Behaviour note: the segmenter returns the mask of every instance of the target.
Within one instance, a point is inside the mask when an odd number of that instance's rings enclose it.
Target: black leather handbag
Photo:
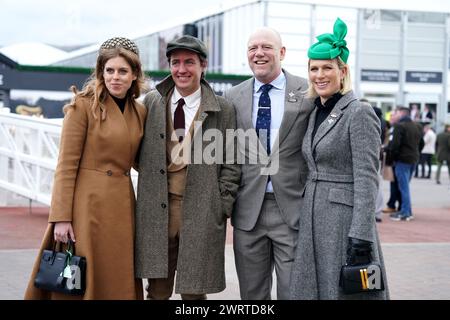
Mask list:
[[[71,295],[83,295],[85,291],[86,265],[86,258],[75,255],[75,247],[73,242],[70,239],[67,248],[64,252],[61,252],[61,244],[57,242],[54,243],[53,250],[44,250],[40,260],[40,265],[34,283],[35,287],[45,290],[54,292],[58,292]]]
[[[384,286],[383,277],[380,265],[372,262],[367,264],[349,265],[345,265],[341,268],[339,284],[343,290],[345,294],[351,294],[369,292],[380,291],[384,291]]]

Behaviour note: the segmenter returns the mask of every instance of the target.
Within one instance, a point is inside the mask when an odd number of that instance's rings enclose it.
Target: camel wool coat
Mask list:
[[[225,139],[227,129],[236,129],[235,109],[224,99],[216,95],[206,81],[201,80],[201,98],[198,121],[202,124],[195,132],[191,149],[192,154],[191,163],[187,165],[185,194],[184,194],[177,266],[175,293],[202,294],[219,292],[225,289],[224,255],[227,219],[231,214],[240,179],[240,167],[234,163],[236,151],[234,141],[216,145],[218,151],[223,148],[224,158],[235,149],[231,157],[232,163],[221,163],[221,158],[214,158],[213,163],[205,163],[202,153],[210,151],[213,144],[211,138],[204,137],[205,132],[220,132]],[[140,166],[136,212],[136,276],[140,278],[168,278],[168,229],[169,211],[166,144],[166,108],[175,84],[170,75],[147,95],[144,102],[148,109],[148,119],[140,153]],[[196,144],[196,137],[201,139]]]
[[[378,187],[378,173],[380,141],[380,123],[372,107],[358,101],[352,91],[340,98],[329,115],[321,124],[313,136],[317,107],[311,114],[307,131],[303,141],[302,151],[308,166],[309,172],[306,184],[303,190],[299,224],[299,235],[295,260],[292,268],[291,281],[291,299],[385,299],[389,298],[387,279],[375,221],[375,203]],[[350,237],[372,242],[372,260],[379,263],[384,277],[385,291],[346,295],[339,286],[340,268],[346,264],[348,239]]]
[[[88,98],[78,97],[75,102],[75,106],[70,108],[64,118],[57,169],[55,173],[48,227],[38,254],[25,295],[25,299],[143,299],[142,281],[134,279],[134,216],[135,196],[130,175],[130,170],[134,162],[143,135],[146,110],[144,106],[136,101],[133,105],[127,101],[123,115],[112,98],[108,95],[104,103],[99,106],[106,114],[106,120],[101,120],[100,110],[96,110],[97,120],[93,115],[91,109],[92,101]],[[44,249],[52,248],[53,238],[53,222],[71,221],[74,229],[76,255],[86,257],[87,268],[86,273],[86,291],[84,296],[73,297],[44,291],[34,287],[34,279],[39,267],[40,257]]]

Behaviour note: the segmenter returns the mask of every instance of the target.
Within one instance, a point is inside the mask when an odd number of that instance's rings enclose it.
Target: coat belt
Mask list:
[[[349,183],[353,183],[354,179],[353,175],[345,175],[333,174],[318,172],[310,172],[307,177],[307,180],[313,181],[313,182],[317,181],[338,182]]]

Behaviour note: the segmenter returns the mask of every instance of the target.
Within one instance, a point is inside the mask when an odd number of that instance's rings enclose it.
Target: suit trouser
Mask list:
[[[447,165],[449,178],[450,178],[450,161],[446,160],[443,161],[438,161],[437,169],[436,174],[436,181],[439,182],[440,182],[440,180],[441,168],[445,161]]]
[[[382,218],[382,212],[384,204],[384,200],[382,186],[382,177],[379,173],[378,176],[379,180],[378,187],[376,200],[375,215],[378,218]]]
[[[400,211],[404,216],[411,216],[412,214],[411,204],[410,183],[411,178],[414,172],[415,164],[411,164],[398,161],[395,164],[395,175],[398,181],[398,185],[401,195],[402,202],[401,206]]]
[[[298,231],[291,228],[285,223],[273,194],[266,194],[257,223],[251,231],[247,231],[241,230],[235,227],[233,230],[233,244],[236,268],[239,281],[241,299],[250,300],[271,300],[272,276],[275,267],[277,278],[277,299],[281,300],[285,300],[289,299],[290,275],[297,242]]]
[[[168,278],[148,279],[147,293],[147,299],[154,300],[167,300],[171,297],[173,289],[178,256],[179,242],[179,238],[182,221],[182,211],[183,197],[169,194],[169,220],[168,233],[169,235],[168,240],[169,242],[168,247],[169,251],[168,256],[169,263],[168,270]],[[181,298],[184,300],[202,300],[206,299],[206,295],[202,294],[181,294]]]
[[[381,174],[382,167],[382,163],[380,161],[380,164],[378,172],[378,188],[376,201],[375,212],[375,216],[378,218],[382,218],[382,212],[384,204],[384,199],[383,195],[382,184],[383,178]]]
[[[424,178],[430,178],[431,176],[432,162],[432,157],[433,155],[429,153],[422,153],[421,152],[419,161],[416,165],[414,177],[415,175],[416,179],[419,175],[419,164],[421,167],[421,177]],[[428,172],[425,176],[425,164],[426,164],[428,168]]]
[[[398,182],[397,178],[395,174],[395,165],[393,165],[392,168],[394,172],[394,181],[390,181],[390,196],[388,201],[387,204],[388,207],[394,209],[398,208],[399,212],[402,204],[401,194],[399,189]],[[396,206],[396,202],[398,202],[398,207]]]

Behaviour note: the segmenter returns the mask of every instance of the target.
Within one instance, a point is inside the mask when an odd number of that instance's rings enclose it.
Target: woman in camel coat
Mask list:
[[[55,175],[48,227],[38,254],[25,295],[26,299],[142,299],[142,283],[134,277],[134,215],[135,197],[130,175],[130,169],[135,163],[135,159],[143,134],[146,111],[145,107],[136,101],[144,87],[144,78],[138,54],[138,47],[126,38],[113,38],[101,45],[95,72],[81,92],[76,93],[72,103],[65,107],[65,117],[63,125],[58,163]],[[85,257],[87,265],[86,274],[86,290],[83,296],[71,296],[42,290],[34,287],[34,280],[39,267],[42,250],[52,248],[54,240],[66,243],[69,237],[75,242],[76,255]]]

